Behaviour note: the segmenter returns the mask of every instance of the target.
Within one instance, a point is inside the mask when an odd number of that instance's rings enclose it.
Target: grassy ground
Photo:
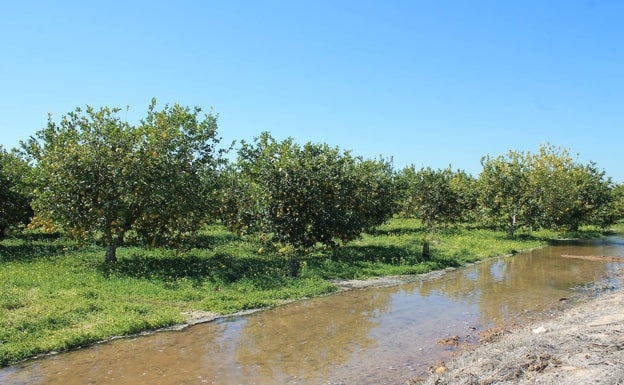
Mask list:
[[[327,280],[333,278],[361,278],[390,275],[415,274],[544,245],[558,234],[543,232],[517,235],[514,239],[507,239],[503,233],[484,230],[455,229],[437,231],[432,244],[432,257],[430,261],[421,261],[423,232],[418,221],[397,219],[339,250],[318,248],[303,258],[300,278],[288,277],[287,253],[264,245],[253,239],[238,238],[219,226],[211,226],[189,242],[185,251],[165,249],[147,251],[141,248],[123,247],[118,250],[119,262],[113,267],[103,265],[104,249],[98,246],[86,246],[58,237],[32,233],[0,241],[0,367],[38,354],[69,349],[120,335],[126,335],[179,323],[185,320],[184,312],[207,311],[225,314],[247,309],[271,306],[289,300],[329,293],[338,289]],[[584,236],[595,236],[596,232],[580,234]]]

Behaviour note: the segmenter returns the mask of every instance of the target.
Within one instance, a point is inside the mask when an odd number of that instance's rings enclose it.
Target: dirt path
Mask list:
[[[484,340],[478,347],[466,350],[447,364],[441,363],[432,369],[432,375],[425,382],[414,380],[412,384],[442,385],[459,384],[465,385],[508,384],[572,384],[576,385],[589,384],[624,384],[624,291],[620,290],[582,303],[564,312],[554,319],[520,327],[512,328],[494,333]]]

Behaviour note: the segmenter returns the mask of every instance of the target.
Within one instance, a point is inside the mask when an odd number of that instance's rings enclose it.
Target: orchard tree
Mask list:
[[[576,193],[573,182],[575,165],[567,150],[550,146],[541,146],[537,154],[528,154],[527,159],[529,170],[529,180],[525,187],[527,194],[533,195],[535,208],[533,214],[526,222],[537,228],[560,228],[576,215],[573,205]]]
[[[612,197],[611,200],[612,204],[610,212],[611,212],[611,217],[613,222],[624,219],[624,183],[621,183],[614,186],[611,193]]]
[[[538,153],[531,157],[530,191],[534,196],[537,208],[533,221],[534,225],[538,227],[565,230],[575,230],[583,224],[608,225],[610,220],[608,216],[608,207],[611,201],[612,181],[605,177],[605,173],[597,168],[596,163],[581,164],[569,154],[568,150],[550,145],[542,145]]]
[[[604,228],[614,223],[618,218],[614,210],[617,193],[612,192],[615,187],[610,177],[605,177],[605,172],[599,169],[594,162],[583,165],[577,165],[574,174],[574,187],[577,192],[576,198],[574,201],[574,208],[577,216],[572,218],[568,223],[564,223],[564,227],[574,230],[581,225],[587,224],[600,226]]]
[[[613,187],[610,179],[605,177],[605,173],[597,168],[595,163],[582,164],[570,156],[568,150],[550,145],[542,145],[537,153],[510,151],[507,155],[494,158],[486,157],[482,159],[483,170],[479,177],[480,205],[486,219],[495,224],[507,223],[508,235],[512,236],[517,227],[542,228],[561,230],[576,230],[582,224],[592,224],[606,226],[615,220],[610,214],[613,196],[611,191]]]
[[[479,193],[479,205],[483,212],[485,221],[493,225],[506,227],[508,236],[513,236],[516,230],[527,218],[534,207],[532,203],[532,196],[526,187],[529,185],[530,167],[527,153],[510,150],[507,154],[493,158],[488,155],[481,159],[482,169],[478,179]]]
[[[450,183],[451,189],[456,196],[458,209],[458,221],[466,223],[475,223],[478,219],[478,194],[477,180],[470,174],[462,170],[458,170],[453,173]]]
[[[351,167],[351,183],[355,185],[355,194],[344,203],[350,209],[352,214],[357,220],[351,232],[351,236],[342,240],[346,241],[360,237],[361,233],[358,228],[368,231],[392,218],[399,208],[399,189],[395,172],[390,160],[382,159],[365,159],[359,158],[354,158],[355,167]]]
[[[0,145],[0,239],[5,236],[8,229],[13,227],[27,224],[32,216],[32,210],[30,204],[30,198],[26,186],[26,180],[31,172],[30,166],[15,152],[8,152]]]
[[[403,215],[415,217],[421,219],[426,227],[432,229],[441,225],[461,222],[465,215],[463,212],[470,209],[472,198],[469,193],[470,177],[460,170],[456,173],[450,168],[434,170],[428,167],[419,169],[418,172],[413,165],[403,169],[400,176],[406,189],[402,210]]]
[[[608,202],[605,204],[600,206],[597,210],[593,210],[589,223],[595,225],[599,226],[604,229],[605,229],[622,219],[624,219],[624,190],[623,185],[613,185],[609,192]]]
[[[402,214],[406,216],[420,218],[430,234],[423,241],[423,258],[429,259],[429,238],[433,236],[436,228],[442,225],[458,223],[468,217],[468,212],[473,209],[476,204],[476,197],[472,192],[473,179],[462,171],[454,172],[450,168],[434,170],[428,167],[419,169],[418,172],[413,165],[402,170],[400,177],[405,192],[403,200]]]
[[[278,143],[266,131],[252,143],[243,142],[238,154],[237,164],[227,174],[223,193],[222,220],[227,227],[240,233],[260,233],[271,237],[273,242],[292,246],[299,254],[319,243],[335,247],[337,239],[345,243],[360,237],[361,233],[390,219],[394,211],[397,196],[391,164],[383,160],[364,160],[344,151],[321,144],[308,143],[301,147],[290,138]]]
[[[116,262],[116,250],[129,232],[133,231],[146,246],[175,243],[185,233],[196,230],[208,212],[214,208],[209,180],[214,180],[219,166],[223,161],[222,150],[217,150],[217,117],[210,114],[201,117],[199,108],[166,105],[162,110],[156,110],[156,99],[152,99],[145,118],[135,127],[119,118],[120,109],[104,107],[98,110],[88,106],[85,111],[79,108],[63,117],[58,124],[49,117],[47,126],[23,145],[36,164],[38,185],[34,205],[37,217],[53,222],[76,237],[91,239],[100,237],[106,248],[106,262]]]

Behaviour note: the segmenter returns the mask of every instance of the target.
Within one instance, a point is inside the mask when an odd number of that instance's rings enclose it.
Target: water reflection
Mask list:
[[[411,377],[423,374],[428,366],[438,360],[448,358],[451,348],[436,344],[437,339],[454,335],[467,336],[476,329],[506,322],[525,319],[528,315],[558,306],[561,298],[570,296],[574,287],[612,276],[620,264],[560,258],[560,254],[624,255],[624,239],[615,237],[604,241],[565,243],[507,258],[500,258],[451,272],[437,280],[421,280],[400,286],[351,291],[337,295],[297,302],[267,311],[192,327],[183,332],[169,332],[141,338],[122,340],[26,363],[20,366],[0,370],[0,383],[5,384],[218,384],[316,384],[339,383],[376,384],[382,382],[399,385]]]
[[[278,308],[272,311],[269,318],[265,314],[249,317],[248,322],[241,334],[241,342],[235,355],[237,362],[258,363],[254,368],[257,373],[250,373],[255,376],[259,375],[271,378],[278,373],[294,378],[309,379],[328,376],[330,368],[329,361],[334,365],[343,365],[348,362],[354,353],[371,349],[377,345],[377,341],[369,336],[371,329],[380,325],[382,315],[390,310],[392,291],[372,291],[366,295],[345,295],[341,301],[306,301]],[[301,368],[296,364],[304,359],[306,363],[305,368]]]

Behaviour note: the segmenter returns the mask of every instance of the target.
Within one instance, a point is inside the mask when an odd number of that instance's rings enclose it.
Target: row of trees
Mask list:
[[[476,178],[462,171],[409,167],[397,172],[387,159],[365,159],[326,144],[308,143],[302,146],[289,139],[279,142],[265,132],[251,143],[241,142],[235,162],[227,162],[217,132],[217,117],[211,114],[201,115],[201,109],[176,105],[156,110],[156,101],[152,100],[145,119],[133,126],[119,118],[120,109],[77,109],[64,116],[58,123],[49,118],[47,127],[24,143],[20,153],[0,150],[0,231],[28,223],[64,231],[78,238],[100,240],[106,247],[106,261],[115,262],[117,246],[131,238],[147,246],[174,244],[209,220],[219,219],[229,229],[240,234],[261,234],[266,241],[290,247],[300,254],[320,243],[333,246],[356,239],[364,232],[397,215],[418,217],[428,229],[453,223],[470,222],[506,229],[511,236],[519,227],[536,228],[574,229],[584,224],[608,225],[624,215],[624,187],[613,184],[595,164],[581,164],[564,149],[544,145],[537,154],[513,151],[497,157],[486,156],[482,160],[483,172]]]
[[[398,176],[407,195],[402,199],[402,214],[421,218],[428,228],[460,222],[478,222],[484,225],[501,229],[505,228],[511,237],[518,228],[566,230],[576,230],[582,225],[595,225],[606,227],[624,216],[623,185],[616,185],[593,163],[583,164],[572,158],[567,149],[559,148],[549,145],[542,145],[537,153],[513,151],[496,157],[486,156],[481,159],[482,170],[477,179],[460,170],[455,172],[450,168],[435,170],[424,168],[417,170],[412,166],[404,169]]]

